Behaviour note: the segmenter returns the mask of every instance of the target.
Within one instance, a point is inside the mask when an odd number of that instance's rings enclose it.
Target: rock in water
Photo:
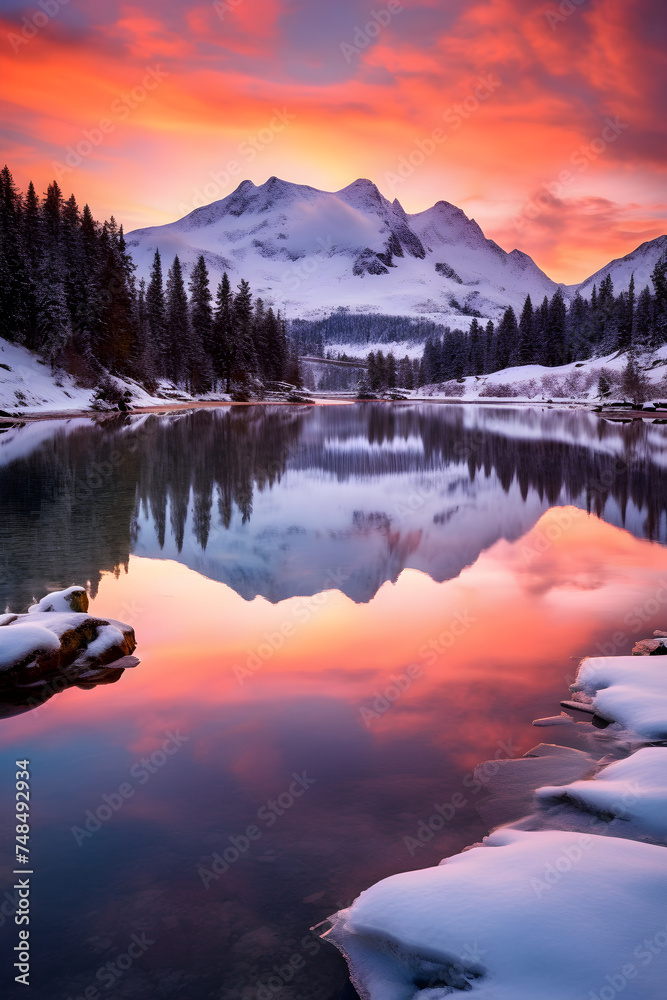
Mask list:
[[[73,586],[64,590],[49,593],[36,604],[27,609],[29,613],[46,612],[66,612],[70,611],[84,613],[88,612],[89,600],[85,588],[78,586]]]
[[[139,661],[131,655],[136,647],[134,629],[124,623],[87,614],[88,596],[83,587],[71,587],[65,590],[50,593],[30,607],[27,614],[7,614],[0,616],[0,715],[15,714],[42,703],[56,693],[72,685],[86,688],[118,680],[125,668],[136,666]]]

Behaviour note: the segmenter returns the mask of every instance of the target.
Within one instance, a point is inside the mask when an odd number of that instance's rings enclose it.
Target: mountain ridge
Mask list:
[[[582,282],[570,286],[554,281],[519,247],[507,252],[486,236],[478,223],[456,206],[442,199],[420,213],[407,213],[397,198],[390,202],[368,178],[359,178],[334,193],[272,177],[259,186],[246,178],[224,199],[199,207],[173,223],[131,231],[126,238],[140,277],[147,278],[155,249],[159,249],[166,267],[177,253],[187,275],[202,253],[215,283],[225,270],[234,284],[242,277],[249,280],[256,294],[291,318],[323,316],[344,304],[354,311],[424,316],[441,323],[466,326],[473,315],[497,319],[509,304],[519,311],[528,293],[537,302],[561,288],[568,299],[578,292],[590,296],[594,280],[600,281],[611,268],[621,291],[635,268],[637,290],[649,283],[651,269],[667,245],[667,235],[642,244],[631,253],[613,261]]]

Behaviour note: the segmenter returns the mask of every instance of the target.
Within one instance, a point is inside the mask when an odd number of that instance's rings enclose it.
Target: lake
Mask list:
[[[531,720],[557,714],[582,654],[630,651],[634,642],[667,625],[667,434],[664,422],[607,420],[597,414],[538,407],[366,404],[314,406],[230,406],[173,413],[38,421],[0,433],[0,599],[3,608],[24,612],[33,599],[70,584],[88,585],[93,613],[119,619],[135,627],[141,664],[113,683],[61,691],[35,708],[5,702],[0,725],[4,764],[0,790],[7,844],[14,831],[10,806],[15,758],[30,758],[32,775],[32,997],[47,1000],[105,997],[210,1000],[352,1000],[343,959],[309,930],[372,883],[395,872],[434,865],[488,833],[487,788],[471,774],[480,761],[518,757],[542,741],[583,745],[585,728],[534,729]],[[6,958],[15,944],[10,851],[1,858],[0,938]]]

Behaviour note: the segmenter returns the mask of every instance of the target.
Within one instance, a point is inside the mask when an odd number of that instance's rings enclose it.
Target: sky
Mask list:
[[[505,249],[525,250],[553,279],[573,283],[667,230],[664,100],[667,70],[667,12],[661,0],[381,0],[335,0],[215,0],[214,4],[161,0],[135,4],[103,0],[39,0],[26,6],[0,0],[0,28],[4,39],[2,141],[4,157],[22,189],[31,178],[40,192],[54,178],[100,219],[114,214],[127,230],[173,221],[198,206],[227,196],[247,177],[258,185],[271,176],[336,191],[360,176],[373,180],[384,195],[416,213],[443,199],[460,207]]]

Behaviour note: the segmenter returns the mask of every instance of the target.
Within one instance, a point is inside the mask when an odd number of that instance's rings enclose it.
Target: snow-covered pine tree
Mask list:
[[[71,336],[71,320],[65,296],[64,284],[59,262],[55,254],[49,254],[44,259],[36,279],[37,336],[38,340],[37,349],[43,358],[51,363],[52,368],[57,366]]]
[[[568,310],[566,325],[567,329],[566,338],[568,345],[567,361],[577,361],[590,357],[591,349],[590,306],[582,297],[578,290]]]
[[[644,286],[638,297],[633,326],[633,343],[637,345],[639,350],[647,350],[651,348],[661,346],[654,337],[653,314],[653,301],[648,286]]]
[[[654,286],[653,319],[653,342],[656,347],[661,346],[667,342],[667,249],[655,264],[651,277]]]
[[[385,363],[386,379],[387,388],[395,388],[397,384],[397,371],[396,360],[392,350],[387,355]]]

